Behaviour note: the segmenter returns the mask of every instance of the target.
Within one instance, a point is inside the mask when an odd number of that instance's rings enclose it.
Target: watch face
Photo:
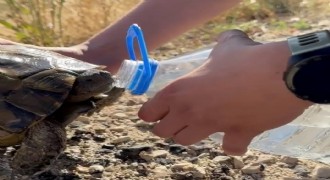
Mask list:
[[[294,65],[291,69],[289,74],[287,74],[287,84],[290,89],[298,96],[303,99],[309,100],[318,103],[330,103],[330,56],[328,55],[326,56],[319,56],[306,59]]]

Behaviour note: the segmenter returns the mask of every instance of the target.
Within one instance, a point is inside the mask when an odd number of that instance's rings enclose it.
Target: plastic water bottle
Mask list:
[[[145,94],[150,97],[154,96],[154,94],[163,88],[171,82],[176,79],[192,71],[203,64],[206,60],[212,49],[213,48],[207,48],[197,52],[180,56],[175,58],[162,61],[153,60],[148,57],[147,50],[144,40],[143,36],[142,31],[137,25],[132,25],[128,30],[126,42],[130,58],[130,60],[124,60],[116,75],[116,87],[124,88],[132,94],[135,95],[140,95]],[[133,44],[135,37],[138,41],[141,55],[143,61],[137,61],[135,56]]]
[[[132,94],[137,95],[144,94],[151,98],[156,93],[174,80],[192,71],[203,64],[207,59],[206,55],[212,50],[210,49],[205,49],[203,51],[185,55],[175,58],[167,60],[161,61],[154,61],[154,71],[152,74],[153,77],[147,83],[146,72],[144,75],[142,71],[143,66],[144,68],[144,63],[140,61],[124,60],[116,76],[117,78],[117,86],[128,89]],[[146,86],[138,86],[142,84]]]
[[[212,48],[208,48],[167,60],[159,62],[148,58],[147,51],[144,42],[141,29],[137,25],[132,25],[129,30],[127,37],[127,44],[131,60],[125,60],[117,74],[117,86],[125,88],[135,95],[147,94],[150,98],[158,91],[172,81],[192,71],[203,64],[207,60]],[[305,112],[290,123],[274,129],[265,132],[254,138],[249,147],[251,149],[259,150],[263,152],[280,155],[310,159],[330,164],[330,105],[314,105],[305,110]],[[138,39],[143,62],[135,60],[135,56],[133,48],[133,41],[134,37]],[[219,132],[209,136],[209,138],[218,143],[222,144],[222,138],[224,134]]]

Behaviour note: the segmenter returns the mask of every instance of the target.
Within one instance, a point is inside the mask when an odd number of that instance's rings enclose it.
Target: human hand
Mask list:
[[[84,51],[88,48],[83,44],[79,44],[75,46],[65,47],[47,47],[39,46],[28,44],[20,43],[5,39],[1,38],[0,39],[0,45],[15,45],[29,47],[34,48],[51,51],[61,54],[66,56],[71,57],[78,59],[81,59],[82,54],[83,56],[83,51]]]
[[[151,99],[142,106],[138,114],[140,118],[148,122],[153,122],[160,121],[153,127],[153,133],[164,138],[172,138],[177,143],[184,145],[188,145],[193,144],[203,139],[216,132],[225,132],[222,146],[226,153],[234,155],[240,155],[246,152],[248,146],[253,138],[264,131],[281,126],[288,123],[302,113],[311,103],[296,98],[285,86],[282,76],[287,64],[290,53],[286,42],[280,42],[265,44],[261,44],[253,41],[243,32],[235,30],[225,32],[219,37],[218,42],[211,53],[207,62],[199,68],[187,75],[178,79],[159,92]]]
[[[121,64],[120,58],[116,58],[118,54],[114,53],[112,54],[102,53],[104,52],[108,52],[108,50],[104,50],[100,47],[99,51],[94,49],[95,52],[91,51],[89,46],[89,42],[87,41],[73,46],[63,47],[47,47],[39,46],[28,44],[19,43],[12,41],[0,38],[0,45],[16,45],[34,48],[50,51],[52,51],[61,54],[65,56],[70,57],[90,63],[95,64],[102,66],[106,70],[113,74],[117,73],[116,72],[119,68]],[[115,52],[117,51],[112,51]]]

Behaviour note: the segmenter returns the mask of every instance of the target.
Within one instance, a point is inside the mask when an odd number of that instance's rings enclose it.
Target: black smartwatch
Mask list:
[[[327,30],[320,31],[306,34],[289,38],[287,41],[291,50],[292,54],[289,60],[287,68],[283,76],[283,78],[286,84],[287,88],[299,98],[320,104],[330,104],[330,32]]]

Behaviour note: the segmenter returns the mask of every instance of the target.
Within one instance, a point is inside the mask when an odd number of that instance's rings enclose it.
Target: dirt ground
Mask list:
[[[297,158],[280,156],[264,153],[251,149],[242,157],[226,156],[220,146],[209,139],[205,139],[199,144],[185,147],[155,136],[149,131],[153,125],[141,121],[137,116],[138,109],[146,100],[147,96],[133,96],[126,94],[112,106],[106,108],[90,117],[82,116],[67,127],[68,147],[55,163],[51,170],[41,174],[34,179],[73,180],[77,179],[96,180],[122,180],[126,179],[141,180],[171,179],[184,180],[204,179],[209,180],[226,180],[238,179],[245,180],[260,179],[271,180],[330,179],[330,165],[314,161]],[[161,60],[194,50],[213,43],[213,37],[207,36],[208,31],[192,31],[152,52],[150,56]],[[294,35],[330,27],[330,14],[323,14],[321,18],[305,18],[311,27],[303,30],[292,29],[274,30],[263,22],[253,21],[249,34],[258,41],[266,41],[283,39],[290,35]],[[14,149],[10,147],[1,159],[0,170],[0,179],[9,179],[10,170],[8,170],[7,163]],[[294,23],[306,17],[284,17],[283,22]],[[29,177],[18,177],[18,179],[29,179]],[[212,23],[207,25],[212,26]]]

